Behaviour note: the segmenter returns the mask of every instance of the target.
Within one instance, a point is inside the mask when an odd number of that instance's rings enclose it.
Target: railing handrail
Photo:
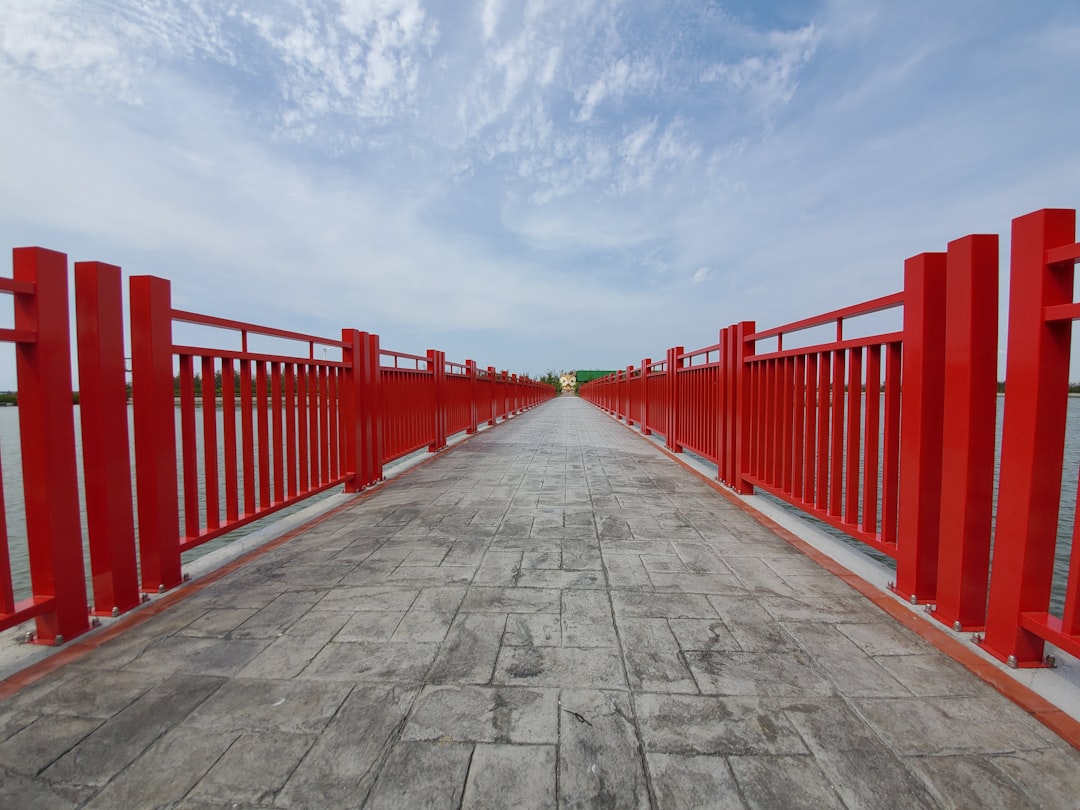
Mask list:
[[[745,342],[750,343],[797,332],[819,326],[835,323],[840,329],[840,322],[852,318],[876,313],[903,306],[904,302],[904,295],[902,291],[835,310],[750,334],[744,337]]]
[[[343,342],[338,340],[235,320],[177,309],[171,309],[171,316],[173,321],[232,331],[241,333],[242,338],[249,334],[278,338],[308,344],[311,353],[315,345],[337,348],[343,348]]]

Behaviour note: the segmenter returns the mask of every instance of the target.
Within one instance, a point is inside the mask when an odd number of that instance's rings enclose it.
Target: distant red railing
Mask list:
[[[480,373],[475,362],[448,363],[443,352],[430,349],[423,357],[380,349],[378,336],[346,328],[338,340],[173,309],[169,281],[145,275],[130,279],[130,327],[134,462],[130,454],[121,270],[95,261],[75,263],[77,339],[88,548],[95,613],[118,614],[138,605],[144,592],[163,591],[182,582],[181,553],[334,486],[355,492],[382,479],[384,464],[419,449],[441,450],[453,434],[476,430],[553,398],[554,387],[489,368]],[[37,642],[59,643],[89,629],[76,464],[66,255],[38,248],[15,249],[13,279],[0,278],[0,292],[15,298],[13,329],[0,329],[0,341],[15,343],[31,599],[15,601],[0,475],[0,630],[35,618]],[[209,333],[232,348],[175,343],[176,324]],[[249,338],[302,348],[262,353],[249,347]],[[132,480],[137,488],[137,517],[133,503]]]
[[[1015,665],[1038,665],[1045,640],[1080,655],[1080,555],[1074,535],[1062,618],[1049,613],[1058,520],[1072,321],[1080,318],[1080,303],[1072,302],[1073,266],[1080,258],[1080,245],[1075,244],[1075,211],[1041,211],[1014,221],[1006,403],[992,583],[990,587],[996,408],[998,238],[978,234],[951,242],[946,253],[923,253],[905,262],[904,291],[764,331],[747,321],[722,329],[716,344],[693,350],[670,348],[662,362],[648,361],[581,386],[581,396],[648,433],[661,433],[672,453],[687,449],[716,464],[718,479],[742,494],[760,488],[896,560],[895,592],[912,601],[931,604],[934,617],[957,630],[986,629],[985,648]],[[891,309],[903,309],[903,329],[857,337],[845,335],[846,323]],[[796,348],[784,344],[794,334],[835,324],[835,336]]]

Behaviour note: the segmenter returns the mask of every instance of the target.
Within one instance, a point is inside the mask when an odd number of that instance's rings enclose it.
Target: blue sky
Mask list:
[[[745,318],[767,327],[898,290],[903,259],[970,232],[1007,232],[1012,217],[1037,208],[1080,205],[1080,5],[1073,0],[1030,2],[619,2],[614,0],[230,2],[223,0],[0,0],[0,247],[34,244],[172,279],[175,307],[333,336],[345,325],[380,333],[385,347],[419,354],[429,347],[517,372],[625,366],[677,343],[691,348],[714,342],[718,328]],[[11,387],[10,372],[0,363],[0,388]]]

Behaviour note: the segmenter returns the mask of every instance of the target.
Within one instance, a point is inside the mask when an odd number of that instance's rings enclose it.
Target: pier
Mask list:
[[[1025,711],[796,548],[728,495],[584,401],[565,396],[482,433],[353,500],[226,575],[195,580],[175,592],[184,598],[104,640],[92,635],[64,648],[68,661],[0,702],[0,804],[12,807],[816,807],[1071,807],[1080,795],[1080,753]]]
[[[1005,410],[997,437],[998,237],[974,234],[906,260],[901,291],[775,327],[740,320],[703,348],[673,347],[557,398],[553,386],[433,349],[417,355],[384,347],[378,335],[348,327],[328,337],[174,308],[168,279],[131,275],[126,307],[120,267],[76,261],[71,317],[66,254],[19,247],[0,293],[13,299],[13,327],[0,332],[16,353],[20,455],[2,460],[0,546],[0,807],[818,807],[1077,807],[1080,790],[1080,576],[1074,469],[1065,464],[1073,276],[1080,254],[1074,210],[1043,209],[1013,221]],[[72,360],[78,369],[79,409],[73,407]]]

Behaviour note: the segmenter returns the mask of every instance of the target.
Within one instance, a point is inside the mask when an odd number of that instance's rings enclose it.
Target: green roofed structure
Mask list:
[[[614,373],[614,370],[579,370],[575,372],[577,381],[579,385]]]

